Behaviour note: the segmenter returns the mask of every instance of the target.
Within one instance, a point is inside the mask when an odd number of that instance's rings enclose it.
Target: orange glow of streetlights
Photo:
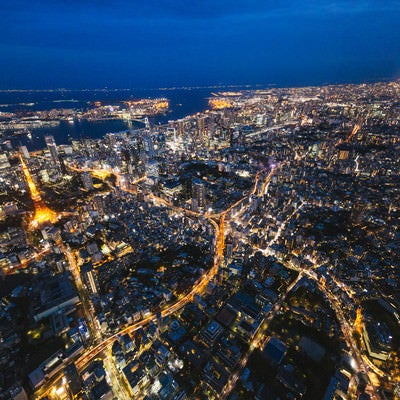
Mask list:
[[[43,201],[34,181],[33,180],[29,170],[21,155],[20,157],[21,165],[26,179],[34,206],[35,211],[33,219],[30,221],[29,228],[32,229],[36,229],[48,222],[53,223],[58,220],[58,214],[46,206]]]

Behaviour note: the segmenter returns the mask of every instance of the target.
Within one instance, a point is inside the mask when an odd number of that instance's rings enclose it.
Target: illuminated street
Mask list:
[[[122,121],[128,128],[96,137],[75,138],[61,145],[51,133],[44,135],[45,148],[31,150],[24,143],[15,152],[5,144],[0,185],[8,185],[0,211],[3,220],[1,267],[3,296],[0,303],[3,362],[20,367],[3,373],[6,383],[19,378],[21,383],[6,393],[26,392],[27,398],[38,399],[202,399],[301,398],[307,400],[345,398],[352,399],[395,399],[400,389],[397,346],[400,336],[397,291],[398,212],[397,199],[397,104],[392,102],[400,92],[399,82],[358,85],[213,91],[207,102],[211,109],[174,120],[154,122],[171,103],[163,98],[103,102],[94,100],[81,111],[74,108],[54,109],[38,114],[49,127],[57,119],[64,126],[83,126],[83,115],[89,123]],[[155,115],[135,115],[140,109]]]
[[[33,218],[30,223],[30,227],[33,229],[37,228],[48,222],[53,223],[58,219],[57,213],[49,209],[44,203],[38,191],[29,171],[29,170],[22,157],[20,157],[21,166],[31,194],[31,198],[34,204],[34,214]]]

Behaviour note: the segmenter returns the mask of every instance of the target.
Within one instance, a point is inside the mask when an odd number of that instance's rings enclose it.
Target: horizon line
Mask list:
[[[388,77],[382,77],[378,78],[359,81],[356,83],[348,81],[324,82],[320,84],[304,84],[280,85],[277,83],[254,83],[232,84],[221,84],[199,85],[168,86],[166,87],[149,87],[115,88],[111,87],[83,88],[65,88],[61,87],[55,88],[43,88],[39,89],[21,88],[23,89],[12,88],[4,89],[0,88],[0,93],[11,92],[59,92],[63,91],[67,92],[82,91],[90,91],[94,92],[97,91],[102,92],[111,91],[115,91],[152,90],[168,91],[177,90],[207,89],[224,88],[241,88],[262,86],[269,87],[274,86],[275,88],[306,87],[311,87],[347,85],[354,85],[366,83],[370,84],[375,83],[385,83],[399,81],[400,78]]]

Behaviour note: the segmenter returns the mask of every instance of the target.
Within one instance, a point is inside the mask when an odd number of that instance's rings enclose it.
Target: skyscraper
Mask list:
[[[45,142],[50,152],[51,157],[53,162],[53,164],[57,165],[59,163],[58,154],[56,143],[54,137],[49,135],[47,136],[45,136]]]
[[[90,172],[82,172],[81,177],[81,179],[84,189],[88,191],[93,190],[94,187],[93,184],[92,176],[91,176]]]
[[[204,183],[201,179],[195,178],[192,181],[192,204],[196,204],[200,208],[205,206],[205,185]]]
[[[64,375],[66,379],[66,381],[68,385],[68,390],[70,394],[73,398],[79,394],[79,393],[82,389],[82,382],[76,367],[74,363],[70,363],[72,364],[67,365],[64,370]]]
[[[81,270],[81,274],[84,282],[92,294],[97,294],[100,289],[96,271],[94,270],[92,265],[90,264],[83,264]]]
[[[148,160],[151,160],[155,157],[155,153],[153,143],[151,136],[147,135],[145,136],[143,136],[143,144],[144,150],[146,154]]]
[[[20,147],[20,151],[22,154],[24,158],[29,159],[30,157],[30,155],[28,150],[26,146],[25,145],[21,145]]]
[[[154,160],[147,162],[146,161],[145,168],[146,182],[149,184],[155,184],[158,182],[159,178],[159,167],[158,162]]]

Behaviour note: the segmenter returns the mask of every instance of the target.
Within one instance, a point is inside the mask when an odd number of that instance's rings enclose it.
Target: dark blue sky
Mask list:
[[[124,0],[0,0],[0,88],[92,88],[105,86],[119,88],[221,84],[272,83],[279,85],[298,85],[400,78],[400,0],[308,0]]]

